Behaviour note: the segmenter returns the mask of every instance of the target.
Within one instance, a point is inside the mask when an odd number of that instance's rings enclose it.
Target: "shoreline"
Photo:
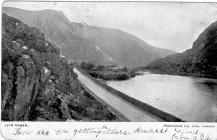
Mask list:
[[[185,121],[179,118],[168,113],[151,106],[138,100],[127,95],[109,86],[105,83],[100,81],[95,78],[94,78],[91,76],[86,72],[80,68],[76,67],[80,72],[87,76],[97,84],[101,86],[112,93],[113,94],[125,100],[139,108],[153,115],[158,117],[164,121],[173,122],[185,122]]]
[[[217,79],[217,77],[209,75],[201,74],[192,73],[178,72],[174,72],[170,73],[166,72],[163,72],[159,70],[155,70],[146,68],[141,68],[143,69],[137,69],[133,71],[137,71],[150,72],[152,73],[155,74],[161,74],[170,75],[185,76],[195,78],[204,78],[213,79]]]

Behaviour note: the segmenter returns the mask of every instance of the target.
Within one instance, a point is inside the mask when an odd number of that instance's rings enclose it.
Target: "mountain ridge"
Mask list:
[[[148,64],[146,68],[149,69],[169,74],[178,74],[192,76],[204,77],[217,78],[217,48],[217,21],[215,22],[214,22],[203,31],[194,42],[191,49],[189,49],[181,53],[170,55],[164,58],[154,60]]]
[[[3,12],[13,17],[17,18],[21,20],[25,23],[31,26],[35,26],[42,30],[45,34],[47,39],[56,45],[60,47],[61,53],[68,58],[75,60],[82,61],[84,60],[92,62],[96,64],[106,64],[104,65],[115,64],[120,65],[128,67],[133,67],[144,66],[152,60],[166,56],[175,52],[169,50],[158,48],[152,46],[135,36],[125,32],[118,29],[107,28],[97,27],[80,23],[70,22],[65,15],[61,12],[53,10],[48,10],[49,15],[45,10],[37,11],[33,11],[22,10],[15,8],[3,7]],[[54,16],[54,12],[59,13],[58,16]],[[112,59],[108,58],[109,55]],[[100,50],[96,48],[100,48]]]

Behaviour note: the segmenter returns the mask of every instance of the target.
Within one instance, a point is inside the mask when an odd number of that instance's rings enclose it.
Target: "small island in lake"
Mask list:
[[[79,66],[80,68],[86,72],[91,76],[95,78],[101,79],[104,80],[126,80],[130,78],[134,77],[139,74],[137,73],[136,72],[126,68],[127,67],[120,67],[113,65],[108,66],[98,65],[94,65],[93,63],[87,62],[82,62]]]

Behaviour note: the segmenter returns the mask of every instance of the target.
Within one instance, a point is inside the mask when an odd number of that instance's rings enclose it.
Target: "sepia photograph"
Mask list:
[[[153,2],[89,2],[51,1],[47,2],[7,1],[2,4],[1,80],[1,121],[62,122],[217,122],[217,3]]]

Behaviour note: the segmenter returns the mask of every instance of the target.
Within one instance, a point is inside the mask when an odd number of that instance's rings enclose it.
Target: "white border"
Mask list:
[[[97,139],[102,140],[116,140],[125,139],[144,140],[148,139],[155,140],[217,140],[217,123],[191,122],[180,123],[162,122],[157,123],[151,122],[98,122],[1,122],[1,127],[0,132],[3,139],[11,139],[18,140],[29,139],[33,140],[38,139],[58,139],[77,140],[82,139],[93,140]],[[217,0],[184,0],[178,1],[170,0],[166,0],[166,2],[217,2]],[[38,131],[49,131],[49,135],[37,135]],[[116,132],[122,129],[122,133],[116,134],[106,134],[113,131]],[[24,133],[19,135],[14,135],[19,128]],[[156,128],[159,132],[162,128],[163,130],[167,129],[166,133],[156,133]],[[60,129],[65,131],[61,134],[57,135],[56,131]],[[94,130],[98,133],[96,133],[89,131],[84,131],[85,128],[90,128],[90,130]],[[61,1],[59,0],[32,0],[35,1]],[[9,1],[30,1],[28,0],[6,0]],[[142,0],[132,0],[136,2],[144,1]],[[159,2],[165,2],[165,0],[156,0]],[[80,0],[76,2],[83,1],[92,1],[90,0]],[[150,2],[152,2],[155,0],[144,0]],[[94,0],[102,2],[106,0]],[[115,2],[115,0],[108,0],[112,2]],[[140,132],[136,131],[140,127]],[[0,11],[2,14],[2,6]],[[126,131],[126,135],[122,134]],[[4,2],[1,0],[1,5]],[[63,0],[66,1],[73,1],[71,0]],[[133,1],[131,0],[123,0],[126,1]],[[27,132],[32,132],[28,135]],[[0,23],[2,26],[2,20]],[[124,1],[120,0],[117,2]],[[1,43],[1,36],[0,41]],[[1,70],[1,64],[0,67]]]

